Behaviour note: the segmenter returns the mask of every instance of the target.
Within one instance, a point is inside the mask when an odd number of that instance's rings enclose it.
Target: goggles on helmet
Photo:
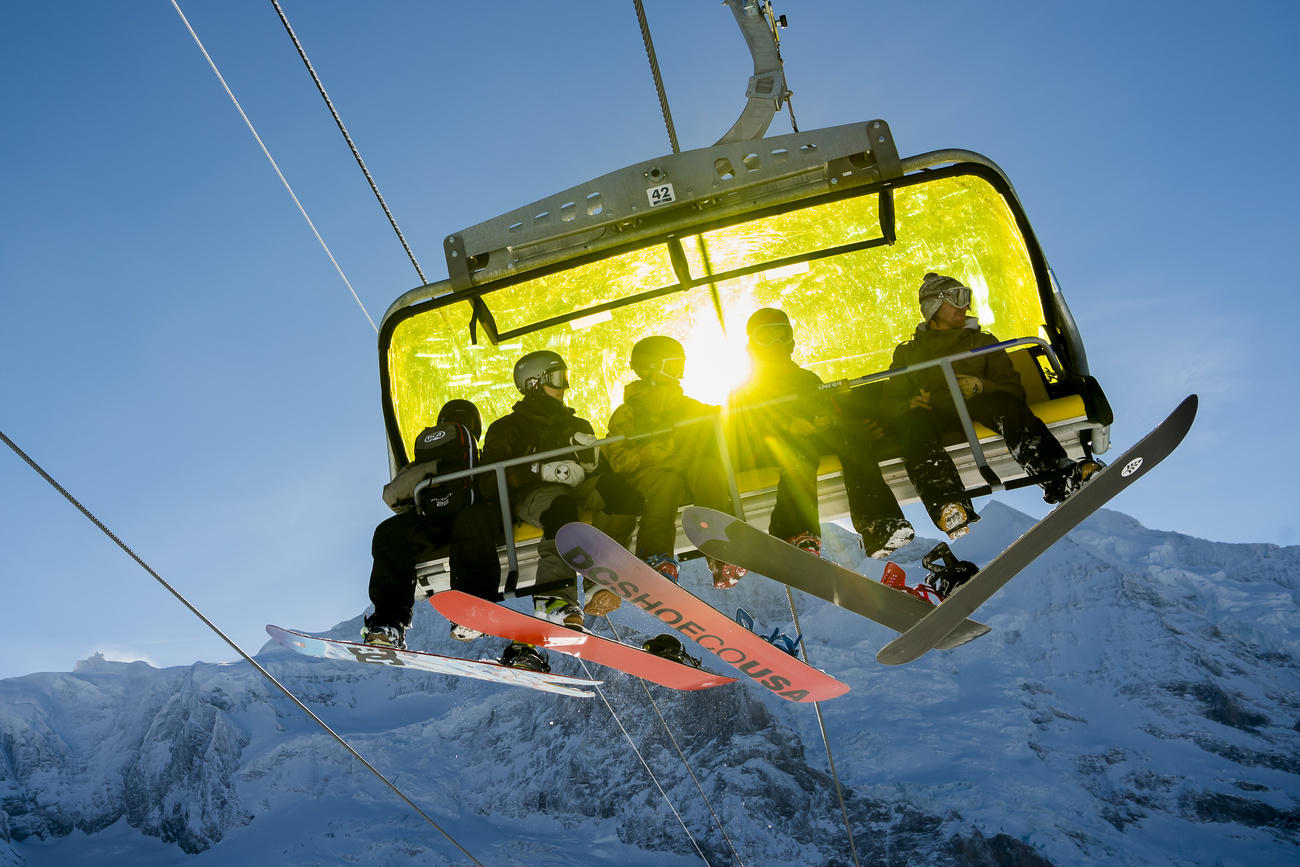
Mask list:
[[[549,386],[558,389],[567,389],[569,386],[566,367],[561,366],[549,368],[537,377],[537,382],[538,386]]]
[[[963,286],[945,288],[937,292],[935,297],[942,302],[947,303],[956,308],[969,307],[971,302],[971,291],[969,287]]]
[[[680,356],[663,358],[658,365],[658,372],[674,380],[679,380],[683,377],[684,373],[685,358]]]
[[[773,322],[760,325],[754,328],[749,337],[755,345],[767,347],[791,343],[793,339],[793,328],[788,322]]]

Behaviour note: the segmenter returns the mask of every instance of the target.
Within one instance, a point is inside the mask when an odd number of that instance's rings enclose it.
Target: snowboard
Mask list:
[[[778,696],[793,702],[816,702],[846,694],[849,686],[798,659],[704,602],[639,559],[612,538],[587,523],[570,523],[559,529],[556,539],[557,548],[565,562],[588,578],[657,618],[660,622],[692,640]]]
[[[1171,453],[1182,441],[1194,420],[1198,403],[1197,395],[1190,395],[1180,404],[1169,417],[1112,463],[1093,476],[1074,494],[1056,507],[911,628],[882,648],[876,658],[884,664],[897,665],[915,660],[936,646],[941,646],[964,618],[982,604],[1026,566],[1090,515],[1139,479]]]
[[[430,599],[431,605],[451,621],[483,632],[596,662],[671,688],[682,690],[699,690],[733,683],[736,678],[716,674],[652,654],[644,650],[537,618],[459,591],[449,590],[434,594]]]
[[[797,548],[737,518],[719,511],[693,506],[684,509],[682,521],[685,534],[701,552],[720,560],[736,564],[847,609],[901,633],[910,629],[934,610],[933,605],[913,595],[869,578],[833,562]],[[941,639],[940,647],[951,648],[970,641],[988,632],[990,627],[975,621],[968,620],[956,623]]]
[[[462,676],[520,686],[563,695],[591,698],[596,694],[582,687],[599,685],[602,681],[537,672],[505,666],[493,660],[475,660],[318,637],[268,624],[265,629],[271,637],[281,644],[301,654],[313,657],[408,668],[416,670]]]

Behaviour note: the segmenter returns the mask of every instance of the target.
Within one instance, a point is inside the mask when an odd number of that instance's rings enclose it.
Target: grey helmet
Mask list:
[[[523,395],[544,385],[550,385],[556,388],[568,388],[567,365],[560,355],[550,350],[538,350],[524,355],[515,364],[513,374],[515,385]]]

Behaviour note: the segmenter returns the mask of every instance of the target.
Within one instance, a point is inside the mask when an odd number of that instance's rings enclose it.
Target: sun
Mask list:
[[[685,374],[681,384],[686,395],[708,404],[721,405],[726,402],[728,394],[748,378],[750,370],[749,358],[745,350],[746,338],[743,331],[726,335],[717,324],[697,326],[682,342],[686,353]]]

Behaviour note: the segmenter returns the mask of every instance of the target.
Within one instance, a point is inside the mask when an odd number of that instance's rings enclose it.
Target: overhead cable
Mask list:
[[[675,736],[648,687],[646,683],[642,678],[641,685],[651,705],[668,735],[672,744],[705,803],[716,825],[721,833],[735,860],[742,867],[744,863],[737,851],[710,800],[701,785]],[[605,620],[615,640],[621,641],[619,634],[612,621],[606,615]]]
[[[663,82],[642,0],[634,0],[635,7],[643,43],[650,66],[663,117],[670,141],[671,149],[674,154],[679,153],[680,149]]]
[[[480,864],[467,850],[418,806],[399,788],[363,756],[344,738],[332,729],[294,694],[150,566],[10,438],[0,430],[0,439],[20,458],[113,542],[250,665],[295,704],[314,722],[332,737],[424,819],[444,836],[475,864]]]
[[[260,147],[288,192],[336,270],[373,329],[378,333],[378,328],[336,259],[268,149],[200,39],[181,9],[176,0],[171,0],[173,6],[198,47]]]
[[[423,284],[429,283],[424,273],[374,180],[323,85],[280,5],[278,0],[271,1],[296,49],[359,166]]]

